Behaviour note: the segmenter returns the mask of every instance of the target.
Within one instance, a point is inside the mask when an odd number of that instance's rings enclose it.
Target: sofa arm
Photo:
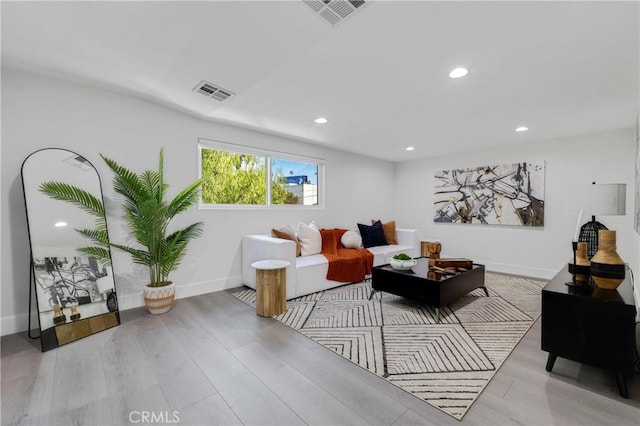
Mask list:
[[[415,229],[396,228],[396,237],[398,245],[413,247],[407,255],[414,257],[418,257],[420,254],[420,244],[417,230]]]
[[[256,271],[251,265],[253,262],[263,260],[285,260],[291,262],[286,272],[287,294],[294,294],[296,279],[295,273],[296,267],[296,245],[293,241],[284,239],[276,238],[266,234],[243,235],[242,246],[242,280],[244,285],[256,289]]]

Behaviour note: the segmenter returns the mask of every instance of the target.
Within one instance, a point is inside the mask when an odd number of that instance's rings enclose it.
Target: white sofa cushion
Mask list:
[[[324,255],[320,254],[315,254],[317,255],[313,255],[301,257],[296,260],[296,268],[303,268],[320,264],[328,264],[328,261]]]
[[[409,246],[397,245],[386,245],[382,246],[369,247],[368,249],[374,256],[374,266],[383,265],[389,263],[389,260],[394,256],[401,253],[404,253],[410,256],[413,252],[413,248]]]

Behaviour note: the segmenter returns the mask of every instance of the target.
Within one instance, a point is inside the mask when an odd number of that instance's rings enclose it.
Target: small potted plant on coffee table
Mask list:
[[[400,270],[409,270],[417,264],[417,261],[404,253],[399,254],[395,255],[391,258],[389,262],[392,268]]]

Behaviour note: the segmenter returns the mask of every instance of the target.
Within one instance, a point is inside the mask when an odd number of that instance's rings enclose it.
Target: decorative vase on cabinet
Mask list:
[[[587,257],[587,244],[583,242],[577,242],[576,259],[576,265],[573,264],[573,258],[569,262],[569,272],[575,275],[575,281],[580,283],[584,283],[588,280],[590,273],[590,262]]]
[[[599,245],[598,250],[591,260],[591,267],[590,269],[593,280],[598,287],[605,289],[616,289],[625,278],[625,262],[619,255],[616,250],[616,231],[608,230],[599,230]]]

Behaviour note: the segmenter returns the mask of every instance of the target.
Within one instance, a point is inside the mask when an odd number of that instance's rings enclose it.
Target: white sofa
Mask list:
[[[294,241],[272,237],[270,234],[255,234],[243,236],[242,244],[242,278],[243,284],[251,288],[256,289],[256,270],[250,266],[254,261],[272,259],[289,261],[290,265],[286,271],[286,298],[291,299],[345,284],[341,282],[327,280],[328,260],[321,254],[306,256],[296,257],[296,245]],[[417,257],[420,251],[417,230],[409,229],[396,229],[397,245],[388,245],[367,248],[374,254],[374,266],[385,264],[396,254],[405,253],[412,257]]]

